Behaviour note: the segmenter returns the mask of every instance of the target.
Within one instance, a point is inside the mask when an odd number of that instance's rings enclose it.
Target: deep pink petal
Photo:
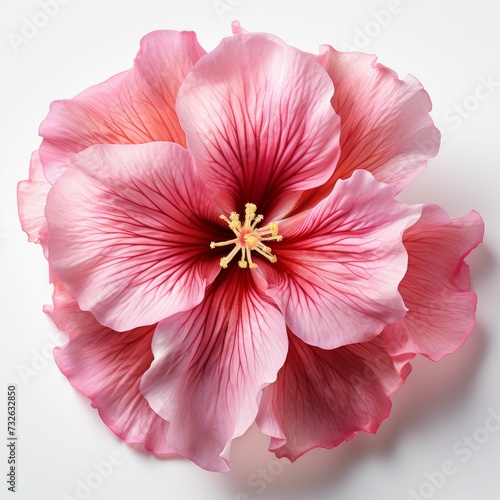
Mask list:
[[[398,291],[398,286],[406,271],[407,255],[402,240],[403,231],[420,217],[421,206],[408,206],[395,201],[392,187],[377,182],[369,172],[359,170],[348,179],[339,181],[330,195],[311,210],[282,221],[279,226],[283,241],[272,246],[278,259],[278,263],[261,266],[269,285],[268,293],[284,313],[287,324],[294,333],[307,343],[327,349],[369,340],[381,332],[384,326],[394,322],[404,316],[406,309]]]
[[[375,56],[354,52],[338,52],[329,46],[324,46],[323,51],[317,59],[325,68],[333,81],[335,88],[332,104],[341,121],[341,155],[336,169],[330,180],[320,189],[303,196],[300,206],[309,207],[327,195],[337,180],[348,178],[356,168],[370,171],[377,180],[393,185],[398,193],[426,167],[428,159],[437,154],[440,142],[440,134],[429,115],[431,104],[428,94],[414,77],[410,75],[401,81],[395,72],[377,62]]]
[[[53,102],[47,117],[40,127],[40,134],[44,139],[40,149],[40,153],[46,176],[51,183],[67,168],[70,156],[94,144],[111,144],[144,143],[154,141],[170,141],[185,145],[185,137],[175,113],[175,101],[181,84],[193,66],[205,52],[197,42],[196,35],[192,32],[157,31],[144,36],[133,69],[117,75],[105,82],[90,88],[72,99]]]
[[[17,193],[18,209],[20,219],[23,230],[27,233],[29,242],[42,243],[46,242],[46,223],[44,211],[46,202],[47,195],[51,187],[44,176],[42,167],[37,150],[31,156],[29,172],[29,179],[18,183]]]
[[[360,431],[375,433],[383,420],[389,415],[391,404],[390,397],[403,383],[410,370],[410,364],[401,365],[389,356],[382,341],[378,338],[366,343],[354,344],[327,351],[306,344],[290,333],[289,338],[289,350],[285,364],[278,374],[277,381],[264,389],[257,422],[262,431],[271,436],[270,450],[280,457],[286,457],[293,461],[309,450],[316,447],[331,448],[353,437]]]
[[[259,291],[258,275],[234,266],[223,271],[208,289],[204,301],[191,311],[180,313],[160,322],[152,344],[155,360],[143,379],[141,389],[153,409],[170,423],[168,440],[179,452],[209,470],[228,471],[228,458],[231,440],[243,434],[256,418],[261,388],[276,380],[276,375],[285,360],[287,345],[286,327],[282,315],[268,297]]]
[[[186,133],[188,147],[195,157],[202,177],[209,186],[222,192],[224,210],[240,212],[246,202],[256,203],[259,211],[269,217],[274,217],[283,212],[290,196],[297,196],[299,191],[321,185],[331,176],[338,158],[339,121],[330,104],[333,89],[332,82],[323,68],[308,55],[284,44],[278,44],[265,35],[247,34],[224,39],[218,47],[201,59],[186,79],[179,93],[176,107],[181,124]]]
[[[384,330],[383,335],[392,354],[409,353],[420,353],[434,360],[440,360],[444,355],[454,352],[464,343],[475,327],[476,294],[470,290],[470,271],[464,259],[482,240],[484,229],[483,221],[477,212],[472,212],[467,216],[451,220],[440,207],[433,205],[425,205],[421,217],[417,223],[405,231],[403,240],[409,256],[408,270],[400,286],[400,292],[409,310],[404,318]]]
[[[120,331],[155,323],[171,314],[190,309],[202,300],[206,282],[212,281],[220,268],[214,258],[210,258],[210,241],[214,240],[216,214],[209,192],[198,177],[192,157],[187,150],[174,143],[151,143],[140,145],[110,145],[94,146],[72,158],[72,166],[59,178],[48,196],[46,213],[49,230],[49,247],[50,261],[55,273],[77,299],[82,309],[91,311],[101,324]]]
[[[59,329],[69,333],[70,339],[65,345],[54,350],[54,357],[59,367],[72,385],[92,401],[92,406],[98,410],[102,419],[115,434],[128,443],[142,444],[148,450],[159,455],[171,454],[175,451],[166,441],[168,423],[156,414],[149,406],[139,389],[140,381],[153,359],[151,343],[155,325],[142,327],[124,332],[116,332],[100,325],[91,314],[80,310],[76,301],[66,289],[55,279],[54,307],[46,307],[46,312],[50,315]]]

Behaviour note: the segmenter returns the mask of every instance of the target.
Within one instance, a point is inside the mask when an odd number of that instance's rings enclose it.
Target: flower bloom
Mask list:
[[[482,239],[483,223],[476,211],[453,221],[436,205],[406,205],[394,199],[437,152],[440,137],[429,116],[430,100],[413,76],[402,80],[370,56],[323,47],[318,56],[307,54],[270,35],[247,33],[235,22],[232,34],[207,54],[191,32],[158,31],[145,36],[133,68],[68,100],[54,102],[39,131],[44,141],[32,157],[29,180],[19,183],[20,220],[31,241],[42,243],[54,285],[53,305],[45,307],[59,329],[69,333],[69,342],[55,351],[55,360],[72,385],[90,398],[106,424],[126,442],[141,444],[156,455],[181,455],[210,470],[227,471],[231,440],[243,434],[254,421],[271,439],[271,451],[293,460],[314,447],[332,447],[362,431],[375,432],[390,410],[390,397],[404,382],[416,353],[436,360],[460,347],[474,328],[475,300],[464,258]]]

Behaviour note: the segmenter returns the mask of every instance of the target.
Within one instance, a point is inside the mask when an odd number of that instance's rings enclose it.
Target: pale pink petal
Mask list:
[[[244,35],[249,34],[249,31],[248,31],[242,27],[239,21],[235,20],[231,22],[231,27],[233,35]]]
[[[268,293],[283,311],[287,324],[294,333],[307,343],[327,349],[369,340],[381,332],[383,327],[403,317],[406,311],[398,286],[407,269],[407,254],[402,241],[403,231],[420,217],[421,205],[409,206],[394,201],[394,192],[390,186],[377,182],[369,172],[358,170],[349,179],[339,181],[330,195],[311,210],[282,221],[278,227],[284,241],[272,245],[278,263],[260,266],[269,284]]]
[[[285,204],[302,190],[321,185],[331,176],[339,155],[338,142],[340,123],[330,104],[333,91],[332,82],[321,65],[302,52],[284,44],[279,44],[264,35],[249,34],[225,38],[218,47],[201,59],[186,79],[180,90],[176,107],[181,125],[186,133],[188,147],[195,157],[202,177],[210,187],[221,192],[224,210],[240,212],[246,202],[254,203],[266,217],[275,217],[289,206]]]
[[[463,258],[482,241],[484,229],[483,221],[477,212],[472,212],[467,216],[450,220],[446,212],[436,205],[425,205],[421,217],[417,223],[405,231],[403,240],[409,256],[408,270],[400,286],[400,292],[409,311],[403,319],[385,328],[383,335],[392,354],[409,353],[417,353],[422,354],[434,360],[439,360],[445,355],[456,351],[467,339],[475,327],[476,294],[470,290],[470,271]]]
[[[414,77],[408,75],[404,80],[400,80],[395,72],[377,62],[375,56],[354,52],[338,52],[329,46],[324,46],[322,54],[316,58],[325,68],[332,79],[336,90],[331,103],[341,119],[341,133],[340,137],[341,155],[336,169],[332,177],[321,189],[304,196],[301,205],[305,207],[310,206],[326,196],[331,190],[336,180],[348,178],[356,168],[370,171],[377,180],[393,185],[398,192],[408,185],[425,167],[429,158],[437,154],[440,142],[440,135],[428,113],[431,109],[431,104],[428,94]]]
[[[242,27],[238,20],[231,23],[231,27],[233,35],[248,35],[252,33]],[[286,47],[287,45],[282,39],[275,35],[268,33],[259,32],[258,35],[265,37],[281,46]]]
[[[354,344],[327,351],[306,344],[290,333],[288,354],[285,364],[278,374],[277,381],[264,389],[257,420],[260,429],[271,437],[270,449],[279,457],[288,457],[292,462],[312,448],[321,447],[329,449],[353,437],[360,431],[375,433],[383,420],[388,416],[391,408],[391,396],[403,383],[410,370],[410,364],[398,365],[387,353],[383,342],[378,338],[366,343]]]
[[[65,345],[54,350],[54,357],[59,367],[72,385],[92,401],[92,406],[98,410],[102,419],[115,434],[128,443],[142,444],[148,450],[159,455],[171,454],[173,450],[166,440],[168,424],[151,409],[139,389],[140,380],[154,358],[150,345],[156,325],[147,326],[124,332],[116,332],[100,325],[91,314],[80,310],[76,301],[68,291],[63,288],[60,282],[55,279],[54,307],[46,307],[46,311],[60,330],[67,332],[71,338]]]
[[[47,195],[51,187],[44,176],[42,166],[39,159],[38,151],[35,151],[31,157],[29,172],[29,180],[18,182],[17,192],[18,210],[21,223],[23,230],[27,233],[29,242],[42,243],[46,242],[46,223],[44,211]]]
[[[110,145],[94,146],[72,158],[72,165],[53,186],[48,197],[46,213],[49,230],[49,246],[50,262],[56,275],[77,299],[81,308],[92,312],[99,322],[115,330],[121,331],[155,323],[171,314],[190,309],[202,300],[206,282],[211,282],[219,271],[217,259],[210,257],[210,241],[220,240],[220,228],[209,192],[198,177],[193,159],[187,150],[176,144],[159,142],[140,145]]]
[[[53,102],[48,115],[40,127],[40,134],[44,139],[39,151],[46,175],[51,184],[67,167],[70,156],[94,144],[144,143],[154,141],[170,141],[185,145],[185,136],[179,124],[175,111],[176,97],[181,84],[193,66],[205,52],[197,42],[196,35],[192,32],[157,31],[144,36],[133,69],[117,75],[105,82],[88,89],[72,99]]]
[[[323,62],[334,83],[336,91],[332,101],[333,107],[342,119],[341,140],[341,157],[338,168],[334,174],[335,178],[347,178],[355,169],[362,168],[368,170],[380,181],[390,183],[400,192],[412,179],[425,168],[428,159],[436,155],[439,149],[440,135],[428,113],[431,109],[431,102],[427,93],[419,82],[410,75],[401,81],[395,72],[377,62],[375,56],[352,52],[341,53],[326,47]]]
[[[231,440],[243,434],[256,418],[261,389],[276,379],[276,375],[285,360],[287,345],[286,327],[282,315],[269,298],[258,290],[263,285],[254,281],[260,278],[254,273],[232,266],[219,275],[217,279],[207,290],[205,300],[191,311],[178,314],[160,322],[153,341],[155,360],[143,379],[141,389],[153,409],[170,423],[168,440],[180,454],[193,460],[207,470],[224,471],[229,470],[228,461]]]

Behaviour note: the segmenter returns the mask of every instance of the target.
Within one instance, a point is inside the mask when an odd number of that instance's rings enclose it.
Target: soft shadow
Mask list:
[[[472,279],[473,287],[479,285],[482,281],[486,280],[491,276],[491,272],[494,268],[497,260],[495,254],[490,248],[487,241],[481,244],[469,255],[465,259],[472,271]],[[488,237],[487,232],[484,238]]]
[[[443,416],[462,412],[474,386],[476,373],[487,347],[487,336],[479,324],[462,349],[436,363],[419,356],[413,363],[413,370],[406,383],[393,398],[393,407],[390,417],[384,422],[376,435],[361,433],[351,441],[331,450],[317,449],[310,452],[292,464],[285,460],[280,461],[266,449],[269,441],[254,425],[245,435],[234,442],[231,457],[232,471],[221,479],[227,483],[227,499],[244,500],[284,498],[288,499],[311,498],[328,492],[331,498],[332,486],[349,480],[358,463],[370,456],[391,457],[400,435],[412,429],[427,425]]]

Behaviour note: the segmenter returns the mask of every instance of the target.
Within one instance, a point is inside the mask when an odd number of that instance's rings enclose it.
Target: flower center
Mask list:
[[[247,203],[245,206],[245,219],[242,226],[238,213],[232,212],[228,218],[224,215],[220,215],[220,218],[225,221],[236,236],[234,239],[222,242],[211,242],[209,247],[213,249],[217,247],[229,245],[235,245],[231,252],[226,256],[220,259],[220,266],[224,269],[228,267],[229,262],[241,251],[241,258],[238,263],[240,268],[248,268],[253,269],[259,266],[252,261],[251,252],[254,250],[272,263],[277,262],[277,257],[271,253],[271,249],[262,242],[271,241],[280,241],[284,238],[278,234],[278,225],[274,222],[258,229],[255,227],[264,219],[263,215],[255,215],[257,208],[255,204]]]

